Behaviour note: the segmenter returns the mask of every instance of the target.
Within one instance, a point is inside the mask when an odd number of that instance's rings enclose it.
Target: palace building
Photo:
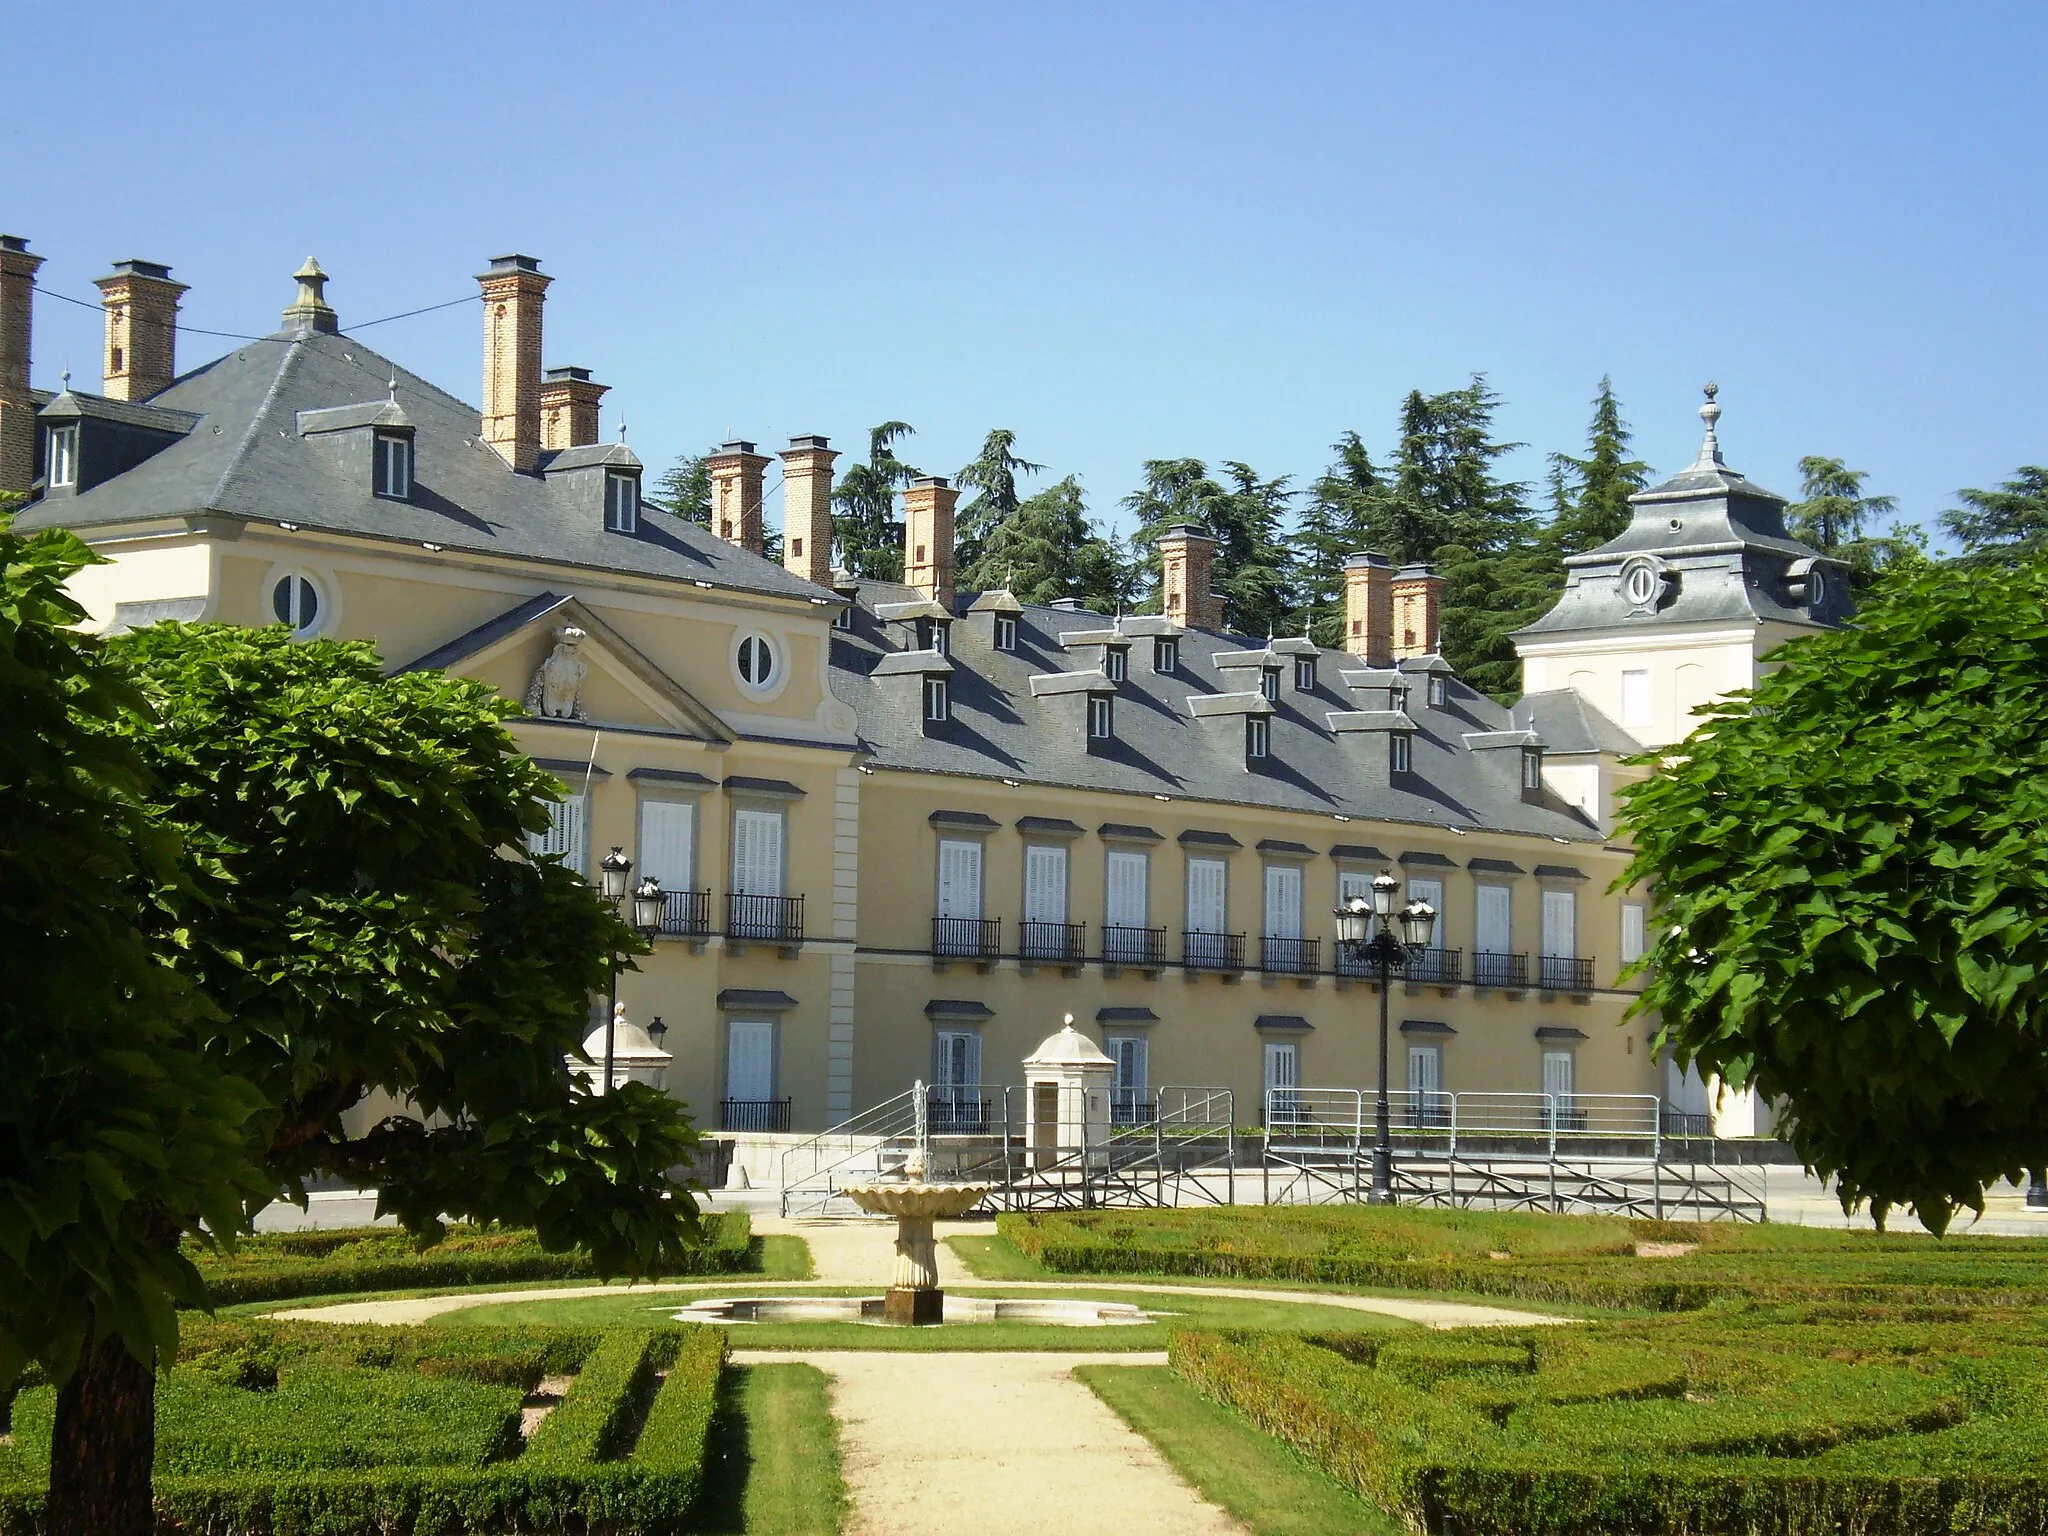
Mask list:
[[[1233,634],[1211,585],[1214,542],[1193,526],[1164,537],[1161,614],[1123,617],[955,588],[952,485],[929,477],[904,491],[905,582],[849,581],[831,569],[833,448],[805,434],[773,454],[734,440],[713,455],[710,528],[646,502],[633,450],[599,438],[602,386],[588,368],[547,366],[542,319],[550,279],[529,256],[498,257],[482,274],[482,406],[468,404],[347,334],[310,259],[277,330],[181,373],[175,353],[181,286],[161,264],[126,260],[100,281],[108,336],[100,391],[33,389],[28,368],[38,255],[0,236],[0,488],[29,492],[18,526],[72,528],[110,562],[79,573],[74,591],[107,632],[167,619],[289,626],[298,636],[370,639],[394,669],[437,668],[488,682],[522,707],[509,729],[567,793],[537,847],[586,873],[616,846],[665,893],[660,936],[619,988],[635,1043],[658,1017],[665,1083],[709,1127],[764,1135],[825,1129],[924,1080],[966,1089],[1019,1082],[1021,1059],[1068,1014],[1113,1058],[1119,1111],[1137,1117],[1160,1084],[1228,1087],[1248,1124],[1268,1092],[1375,1082],[1377,985],[1335,951],[1332,909],[1387,871],[1440,913],[1433,948],[1395,984],[1393,1086],[1419,1093],[1656,1094],[1697,1112],[1697,1091],[1654,1058],[1618,973],[1644,946],[1648,895],[1612,889],[1628,858],[1607,832],[1626,756],[1682,739],[1691,708],[1749,683],[1774,644],[1845,615],[1840,567],[1784,536],[1780,500],[1725,468],[1713,423],[1695,465],[1642,496],[1622,537],[1574,561],[1558,607],[1519,636],[1529,693],[1509,709],[1465,686],[1438,653],[1439,578],[1362,552],[1348,560],[1345,648]],[[762,556],[769,470],[779,471],[783,558]]]

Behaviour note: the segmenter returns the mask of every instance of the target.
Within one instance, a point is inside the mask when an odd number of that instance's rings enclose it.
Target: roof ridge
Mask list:
[[[285,351],[281,356],[272,379],[256,409],[252,412],[247,426],[229,454],[208,498],[207,510],[223,501],[229,484],[249,454],[257,435],[269,422],[272,409],[294,364],[297,348],[297,338],[284,340]]]

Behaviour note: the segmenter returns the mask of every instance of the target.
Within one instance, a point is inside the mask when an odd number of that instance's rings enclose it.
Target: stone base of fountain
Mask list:
[[[944,1319],[944,1292],[936,1287],[910,1287],[892,1286],[884,1293],[883,1320],[892,1324],[924,1326],[941,1324]]]

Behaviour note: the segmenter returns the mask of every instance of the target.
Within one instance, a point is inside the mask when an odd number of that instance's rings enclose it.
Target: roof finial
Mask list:
[[[286,325],[298,329],[335,334],[339,331],[337,315],[324,298],[324,287],[328,277],[315,258],[309,256],[299,269],[292,274],[299,287],[293,303],[284,310],[283,319]]]
[[[70,370],[67,368],[60,373],[60,393],[68,393],[71,375]]]
[[[1716,433],[1716,425],[1722,410],[1715,401],[1719,386],[1710,380],[1704,387],[1705,402],[1699,410],[1699,414],[1706,426],[1696,468],[1710,467],[1725,468]]]
[[[391,403],[396,403],[396,393],[397,383],[394,366],[391,371],[388,383],[388,398]]]
[[[622,414],[619,419],[618,426],[618,440],[621,445],[627,442],[627,425],[626,420]]]

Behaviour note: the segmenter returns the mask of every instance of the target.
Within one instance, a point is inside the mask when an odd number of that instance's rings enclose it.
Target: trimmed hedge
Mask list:
[[[179,1365],[160,1383],[160,1411],[172,1433],[161,1446],[155,1486],[159,1528],[229,1536],[479,1536],[487,1532],[560,1536],[648,1536],[687,1529],[703,1476],[705,1442],[726,1351],[722,1331],[673,1327],[621,1336],[576,1329],[350,1327],[258,1322],[190,1327]],[[47,1387],[22,1393],[15,1445],[0,1448],[0,1536],[36,1536],[47,1477]],[[489,1383],[579,1367],[583,1375],[521,1455],[517,1433],[520,1389]],[[626,1444],[656,1371],[666,1373],[635,1445]],[[380,1421],[351,1417],[353,1406],[408,1404]],[[296,1464],[277,1466],[269,1453],[288,1449],[299,1441]]]
[[[2048,1342],[2048,1319],[2035,1312],[1983,1312],[1924,1322],[1903,1308],[1842,1318],[1840,1308],[1753,1308],[1562,1329],[1500,1330],[1448,1342],[1178,1331],[1169,1354],[1180,1375],[1300,1451],[1418,1533],[1608,1536],[1742,1531],[1747,1536],[1898,1536],[2048,1533],[2048,1418],[2037,1370]]]
[[[193,1255],[216,1305],[285,1300],[309,1296],[405,1289],[428,1289],[552,1279],[598,1278],[589,1256],[580,1250],[548,1252],[530,1230],[454,1228],[443,1242],[421,1250],[401,1230],[377,1227],[258,1236],[243,1239],[231,1253],[200,1253]],[[738,1273],[760,1267],[748,1213],[727,1211],[704,1218],[704,1242],[687,1252],[683,1265],[667,1273],[677,1276]]]
[[[2048,1305],[2048,1250],[2032,1239],[1877,1233],[1795,1227],[1637,1221],[1611,1217],[1373,1208],[1234,1207],[1210,1211],[1005,1213],[998,1218],[1000,1234],[1047,1269],[1071,1274],[1152,1274],[1474,1293],[1504,1298],[1647,1311],[1688,1311],[1724,1301],[1837,1301],[1851,1304]],[[1677,1257],[1638,1258],[1637,1243],[1691,1243],[1695,1250]]]

